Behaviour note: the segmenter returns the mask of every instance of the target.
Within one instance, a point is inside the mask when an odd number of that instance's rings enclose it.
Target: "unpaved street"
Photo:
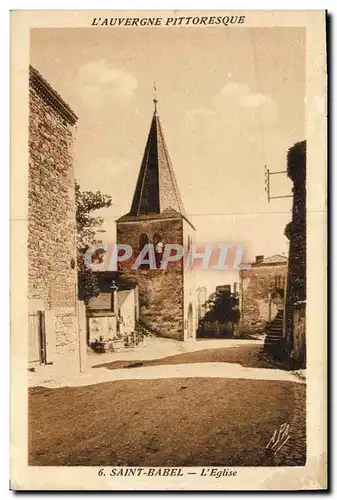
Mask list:
[[[30,434],[29,449],[30,465],[89,465],[186,466],[217,465],[228,466],[261,465],[303,465],[305,461],[305,384],[281,380],[264,380],[225,378],[207,378],[207,372],[197,378],[172,378],[144,380],[119,380],[86,386],[57,388],[35,387],[30,389]],[[204,351],[190,354],[199,367],[203,357],[209,362],[209,357],[217,356],[219,366],[226,357],[220,350],[217,354]],[[271,450],[273,442],[266,448],[273,435],[281,439]],[[123,369],[127,372],[149,369],[145,367]],[[243,362],[250,356],[245,348]],[[234,362],[239,362],[240,346]],[[288,434],[280,434],[286,425]],[[229,351],[228,355],[234,359],[234,351]],[[111,373],[111,364],[106,371]]]

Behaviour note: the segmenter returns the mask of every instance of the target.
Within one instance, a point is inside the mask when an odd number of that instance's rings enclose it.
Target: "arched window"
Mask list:
[[[139,243],[139,253],[142,251],[145,246],[145,245],[149,244],[149,238],[147,234],[146,233],[142,233],[140,234]],[[146,264],[141,264],[139,267],[139,269],[148,269],[150,265]],[[145,257],[146,259],[146,256]]]
[[[140,234],[139,243],[139,253],[143,249],[145,245],[149,243],[149,239],[146,233],[142,233]]]
[[[155,233],[153,237],[153,243],[156,261],[156,267],[159,268],[162,260],[164,249],[164,245],[163,240],[160,234],[156,233]]]
[[[156,233],[153,237],[153,242],[154,248],[156,253],[162,253],[163,251],[164,244],[163,243],[162,238],[160,234]]]

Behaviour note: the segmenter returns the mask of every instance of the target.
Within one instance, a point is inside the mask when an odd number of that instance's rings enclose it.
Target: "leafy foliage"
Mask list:
[[[209,298],[206,303],[207,314],[204,317],[204,321],[218,321],[222,322],[226,321],[233,322],[238,322],[239,318],[239,313],[237,300],[234,294],[226,294],[222,292],[214,292]]]
[[[79,183],[75,180],[76,219],[77,239],[77,263],[79,274],[79,299],[87,302],[90,298],[99,294],[99,289],[97,279],[91,270],[85,264],[84,258],[87,250],[91,245],[101,243],[101,240],[96,239],[96,235],[103,222],[102,217],[95,217],[91,215],[94,211],[111,206],[112,202],[111,196],[103,194],[99,191],[94,193],[90,191],[81,191]],[[96,259],[100,260],[104,251],[100,250],[95,252]]]

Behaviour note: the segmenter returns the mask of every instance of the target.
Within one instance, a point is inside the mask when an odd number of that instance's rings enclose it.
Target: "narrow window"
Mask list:
[[[164,244],[162,238],[160,234],[156,233],[153,237],[153,242],[155,254],[156,262],[156,267],[158,268],[160,267],[163,255],[164,248]]]
[[[146,233],[142,233],[140,234],[139,243],[139,253],[142,251],[145,246],[145,245],[149,244],[149,239],[147,234]],[[146,264],[141,264],[139,268],[140,269],[148,269],[150,265]]]
[[[139,240],[139,253],[143,249],[145,245],[149,243],[149,239],[146,233],[141,233]]]

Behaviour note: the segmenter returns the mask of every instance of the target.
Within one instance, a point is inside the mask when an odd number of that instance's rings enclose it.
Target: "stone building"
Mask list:
[[[187,252],[194,242],[195,229],[187,217],[183,205],[164,138],[163,131],[157,110],[157,101],[154,100],[155,108],[135,190],[129,213],[117,219],[117,244],[129,244],[133,250],[132,258],[120,264],[119,270],[124,279],[137,282],[139,289],[140,320],[143,325],[155,334],[180,340],[186,340],[195,338],[196,325],[195,294],[193,271],[185,269],[183,258],[169,264],[167,269],[150,269],[147,265],[135,270],[130,268],[146,244],[154,244],[156,262],[159,263],[167,243],[183,245]]]
[[[53,363],[59,354],[75,351],[78,345],[77,316],[77,278],[76,263],[74,174],[72,154],[73,133],[77,117],[61,97],[39,73],[36,69],[30,66],[29,77],[29,155],[28,218],[28,258],[29,262],[28,277],[29,321],[29,363]]]
[[[128,283],[121,281],[117,272],[105,271],[95,273],[100,291],[99,295],[90,299],[88,303],[87,312],[87,340],[89,345],[100,339],[106,341],[110,340],[113,341],[120,337],[124,337],[133,333],[137,330],[136,326],[139,316],[138,286],[134,283]]]
[[[284,295],[284,291],[286,282],[288,259],[282,255],[276,255],[266,258],[261,255],[255,257],[255,262],[251,263],[251,269],[240,269],[240,321],[241,329],[250,329],[258,331],[264,331],[266,325],[273,320],[280,309],[283,309]]]
[[[286,358],[293,367],[300,368],[305,367],[306,361],[306,140],[295,144],[295,145],[289,149],[287,157],[287,170],[288,176],[293,182],[293,197],[292,220],[286,227],[285,233],[290,242],[289,249],[289,264],[287,280],[287,288],[285,306],[284,349]]]

